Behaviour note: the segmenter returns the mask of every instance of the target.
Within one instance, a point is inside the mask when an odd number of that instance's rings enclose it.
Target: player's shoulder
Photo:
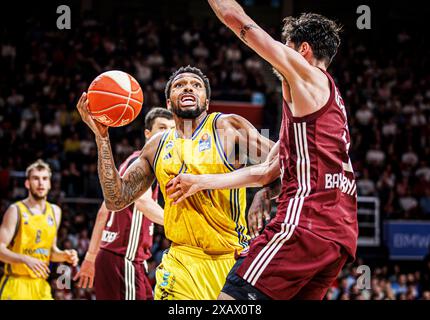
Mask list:
[[[157,149],[163,138],[164,139],[168,136],[172,129],[169,130],[160,132],[159,132],[155,134],[148,140],[143,149],[144,150],[150,150]]]
[[[62,211],[60,207],[57,204],[51,203],[50,204],[55,215],[56,214],[61,214],[61,210]]]
[[[236,129],[243,128],[247,128],[250,126],[252,126],[248,120],[241,116],[236,114],[219,114],[219,115],[216,120],[215,127],[218,129],[227,129],[231,128]]]
[[[154,161],[157,151],[161,145],[166,139],[168,135],[172,132],[173,129],[157,133],[149,139],[142,150],[141,156],[140,154],[141,159],[146,159],[151,165],[152,166],[154,162]]]
[[[16,224],[16,222],[19,218],[18,219],[19,209],[17,203],[13,203],[7,208],[3,215],[2,221],[4,225],[5,222],[6,224],[7,225],[12,224]]]
[[[10,214],[15,214],[17,213],[19,209],[18,204],[19,201],[15,202],[11,204],[10,204],[5,213],[5,215]]]

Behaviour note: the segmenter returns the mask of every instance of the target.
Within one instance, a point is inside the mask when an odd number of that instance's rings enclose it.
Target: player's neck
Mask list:
[[[321,69],[326,71],[327,70],[327,66],[326,66],[325,62],[319,60],[313,59],[314,60],[310,62],[310,64]]]
[[[23,201],[29,206],[27,207],[39,209],[42,213],[44,211],[46,204],[46,198],[40,199],[36,199],[32,196],[30,195]]]
[[[207,115],[207,111],[205,111],[197,117],[193,119],[185,119],[174,115],[174,119],[176,124],[176,130],[180,138],[189,139],[191,138],[193,134],[196,129],[204,120]]]

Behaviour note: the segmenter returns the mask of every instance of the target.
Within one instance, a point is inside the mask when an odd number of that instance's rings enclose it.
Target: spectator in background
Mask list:
[[[371,165],[376,167],[380,167],[384,164],[385,160],[385,154],[381,149],[381,145],[377,144],[375,145],[369,149],[366,155],[366,159],[367,163]]]
[[[372,179],[369,178],[369,173],[368,171],[365,167],[363,171],[363,176],[357,182],[358,194],[362,195],[363,196],[371,196],[375,195],[376,191],[375,183],[374,183]]]
[[[430,217],[430,188],[426,188],[425,191],[424,195],[421,197],[420,202],[420,206],[422,213],[428,217]]]
[[[60,137],[62,132],[61,126],[59,124],[55,119],[53,119],[43,127],[43,132],[47,138]]]

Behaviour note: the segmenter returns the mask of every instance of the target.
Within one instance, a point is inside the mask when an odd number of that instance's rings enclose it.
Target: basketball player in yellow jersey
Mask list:
[[[168,108],[173,112],[176,128],[155,136],[149,140],[142,150],[140,157],[133,163],[121,178],[118,173],[113,160],[107,127],[94,121],[88,113],[86,94],[82,95],[77,107],[83,119],[95,134],[98,148],[98,168],[106,205],[109,210],[116,211],[120,210],[136,200],[149,188],[156,176],[165,199],[164,224],[166,237],[173,242],[170,249],[164,256],[156,274],[155,299],[216,299],[235,260],[235,252],[239,253],[247,247],[249,238],[247,232],[245,217],[245,189],[207,191],[198,193],[175,206],[166,195],[166,185],[173,178],[182,172],[201,173],[226,173],[241,167],[248,159],[255,164],[265,160],[273,143],[262,135],[245,119],[236,115],[208,114],[210,91],[209,81],[199,69],[188,66],[179,68],[170,78],[165,89]]]
[[[57,262],[66,262],[76,266],[78,262],[77,252],[73,250],[59,250],[56,244],[57,231],[61,218],[61,210],[58,206],[45,201],[51,186],[51,171],[48,164],[39,160],[27,167],[25,186],[29,193],[28,197],[11,205],[4,214],[3,221],[0,227],[0,261],[5,263],[5,273],[0,282],[0,299],[5,300],[52,300],[51,289],[46,279],[50,272],[48,265],[50,261]]]

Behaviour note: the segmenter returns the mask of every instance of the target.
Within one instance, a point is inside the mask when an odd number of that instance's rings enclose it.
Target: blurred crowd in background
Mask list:
[[[0,165],[0,209],[2,213],[14,201],[27,196],[23,183],[25,166],[40,157],[50,164],[53,171],[52,188],[49,199],[63,207],[63,221],[57,240],[61,248],[76,248],[82,260],[88,247],[95,216],[102,197],[97,174],[97,154],[92,133],[81,120],[75,108],[78,98],[96,76],[106,70],[119,69],[132,74],[140,83],[145,95],[145,114],[152,106],[165,106],[164,87],[171,73],[178,67],[189,64],[201,68],[210,80],[212,88],[212,100],[232,100],[262,103],[265,107],[263,128],[270,128],[271,138],[276,139],[280,119],[281,93],[270,67],[238,41],[234,34],[218,23],[210,21],[191,27],[179,24],[135,20],[130,22],[119,17],[108,25],[102,25],[92,18],[85,19],[80,27],[66,32],[47,32],[33,24],[22,38],[13,37],[3,29],[0,47]],[[351,136],[350,154],[357,177],[358,195],[380,197],[382,218],[430,218],[430,80],[429,45],[420,34],[402,31],[374,46],[345,34],[342,46],[330,70],[333,74],[347,106]],[[411,273],[403,273],[397,268],[379,266],[374,273],[373,291],[361,291],[356,288],[357,273],[353,266],[347,267],[328,294],[326,299],[429,299],[429,261],[427,267]],[[109,130],[117,165],[135,150],[141,149],[143,142],[143,115],[127,127]],[[154,281],[154,270],[170,242],[164,238],[162,228],[157,226],[154,239],[153,256],[150,261],[150,278]],[[55,290],[56,299],[94,299],[92,290]],[[277,30],[269,29],[270,34],[278,35]]]

